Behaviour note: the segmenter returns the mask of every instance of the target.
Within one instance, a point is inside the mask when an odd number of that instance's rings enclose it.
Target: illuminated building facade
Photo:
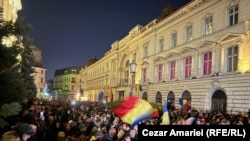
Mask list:
[[[1,13],[1,20],[7,21],[11,21],[15,22],[18,16],[17,12],[22,9],[22,7],[21,0],[0,0],[0,7],[2,12]]]
[[[47,69],[43,67],[42,66],[42,53],[40,49],[34,45],[32,45],[30,46],[34,60],[34,64],[35,63],[33,68],[35,72],[36,73],[32,74],[37,91],[36,97],[41,98],[50,98],[50,94],[48,93],[47,92],[45,78],[46,78],[45,76]]]
[[[69,67],[61,69],[56,70],[53,79],[53,95],[55,99],[63,99],[67,98],[75,100],[79,100],[80,96],[80,76],[79,72],[81,68],[80,66],[72,66],[74,67]]]
[[[135,76],[135,83],[141,86],[141,90],[134,91],[133,95],[136,95],[148,101],[160,103],[164,104],[164,102],[174,103],[177,107],[181,104],[190,103],[192,107],[205,110],[218,110],[223,111],[247,112],[250,108],[250,23],[249,0],[195,0],[174,11],[169,14],[164,14],[164,9],[162,15],[158,18],[154,19],[145,26],[137,25],[129,31],[128,35],[112,44],[110,50],[96,63],[81,70],[82,88],[85,90],[83,95],[88,96],[90,101],[97,101],[98,95],[102,93],[107,93],[108,101],[122,99],[129,95],[131,82],[129,64],[135,59],[137,66]]]
[[[34,46],[31,46],[32,53],[34,57],[35,62],[35,66],[33,68],[35,69],[35,73],[34,74],[30,74],[34,77],[34,82],[37,89],[37,97],[41,97],[41,93],[43,93],[45,88],[45,75],[46,69],[42,67],[42,61],[41,50],[38,48]],[[0,5],[1,11],[0,20],[5,21],[12,21],[13,23],[16,22],[16,21],[18,17],[18,10],[19,12],[22,8],[21,0],[0,0]],[[3,37],[2,44],[4,44],[8,47],[11,47],[15,41],[20,40],[22,40],[22,37],[18,37],[14,35],[11,35],[7,37]],[[21,60],[21,56],[17,56],[18,59]],[[20,47],[23,48],[23,46],[24,45],[20,44]]]

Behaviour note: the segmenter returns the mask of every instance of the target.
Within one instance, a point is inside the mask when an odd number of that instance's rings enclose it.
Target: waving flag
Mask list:
[[[159,117],[159,111],[155,108],[153,108],[153,114],[152,112],[151,118],[155,118]]]
[[[132,127],[140,122],[144,120],[150,119],[151,116],[153,112],[153,108],[152,108],[151,104],[144,100],[134,96],[131,96],[127,98],[123,100],[123,101],[118,107],[114,109],[114,113],[119,117],[121,118],[123,122],[129,123]]]
[[[101,91],[98,95],[98,102],[101,102],[103,98],[104,93],[102,92]]]
[[[183,121],[183,125],[192,125],[194,123],[195,119],[195,117],[189,117],[189,118]]]
[[[169,115],[168,110],[168,102],[165,102],[163,114],[162,125],[169,125],[170,123]]]

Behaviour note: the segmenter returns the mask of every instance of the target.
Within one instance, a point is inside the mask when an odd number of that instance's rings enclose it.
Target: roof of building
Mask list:
[[[95,55],[92,59],[90,59],[86,65],[88,67],[93,64],[97,62],[98,60]]]
[[[81,70],[82,66],[71,66],[73,67],[68,67],[61,69],[56,70],[54,74],[54,76],[58,76],[70,74],[79,74],[80,70]]]

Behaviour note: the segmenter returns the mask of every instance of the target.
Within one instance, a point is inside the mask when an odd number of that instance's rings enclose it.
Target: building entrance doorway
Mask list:
[[[220,90],[216,90],[218,91],[215,91],[212,97],[212,105],[211,105],[212,107],[212,111],[219,111],[223,113],[226,112],[226,96],[224,92]]]

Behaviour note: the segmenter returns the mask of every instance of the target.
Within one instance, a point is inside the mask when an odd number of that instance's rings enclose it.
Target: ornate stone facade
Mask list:
[[[135,79],[135,84],[141,85],[141,91],[133,91],[133,95],[139,96],[148,101],[157,102],[164,104],[165,101],[173,103],[178,107],[186,102],[191,103],[192,107],[199,109],[241,112],[247,112],[250,107],[250,31],[250,15],[248,6],[250,2],[249,0],[196,0],[189,3],[183,7],[163,18],[154,19],[145,26],[137,25],[130,30],[129,34],[120,40],[113,43],[110,50],[96,63],[81,70],[82,88],[85,90],[83,95],[93,101],[97,101],[98,95],[102,93],[106,93],[109,101],[121,99],[129,95],[131,83],[132,82],[129,67],[130,61],[135,60],[137,64]]]

